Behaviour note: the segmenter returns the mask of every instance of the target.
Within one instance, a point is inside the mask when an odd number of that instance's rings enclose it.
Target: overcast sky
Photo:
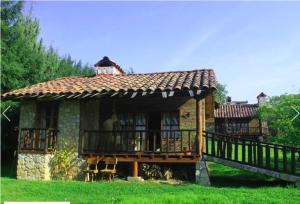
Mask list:
[[[281,3],[277,2],[266,2],[262,3],[254,2],[232,2],[228,3],[220,2],[100,2],[27,2],[26,9],[32,3],[34,16],[39,19],[41,28],[41,36],[47,45],[51,45],[62,55],[70,54],[75,59],[92,65],[104,56],[108,56],[124,69],[133,68],[135,72],[150,72],[180,70],[189,70],[201,68],[211,68],[215,70],[218,81],[226,85],[232,100],[247,100],[252,103],[256,102],[256,96],[262,91],[269,95],[276,95],[300,92],[300,2]]]

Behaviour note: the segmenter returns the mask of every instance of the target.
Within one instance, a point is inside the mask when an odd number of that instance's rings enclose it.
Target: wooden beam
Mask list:
[[[17,99],[24,98],[25,96],[26,95],[22,95],[14,98]]]
[[[181,156],[175,155],[155,155],[155,158],[153,159],[150,158],[148,154],[146,155],[137,154],[133,155],[127,154],[126,155],[122,154],[116,154],[117,159],[118,157],[118,162],[127,162],[131,164],[133,164],[134,161],[141,163],[191,163],[189,164],[198,162],[200,158],[199,159],[198,155],[193,155],[187,156],[181,155],[183,157],[180,159],[177,157]],[[113,157],[112,153],[110,156],[109,154],[105,155],[100,154],[101,158],[112,157]],[[88,157],[96,157],[97,154],[93,154],[89,155],[85,154]],[[132,169],[132,176],[133,174],[133,167]]]
[[[119,94],[120,93],[116,92],[112,94],[111,97],[113,97]]]
[[[77,94],[72,94],[68,96],[67,99],[71,98]]]
[[[54,99],[58,97],[60,95],[55,95],[51,97],[50,98],[50,99]]]
[[[40,96],[37,94],[30,96],[30,98],[34,98]]]
[[[201,143],[201,152],[205,152],[206,151],[205,142],[205,138],[203,137],[203,133],[206,129],[206,125],[205,120],[206,122],[205,115],[205,98],[204,98],[200,101],[202,102],[201,105],[201,120],[202,124],[201,129],[201,133],[200,137]]]
[[[136,97],[137,93],[138,92],[133,92],[133,93],[130,98],[132,98]]]
[[[83,93],[79,94],[73,97],[73,98],[77,98],[82,95],[82,94]]]
[[[162,92],[162,96],[163,98],[167,98],[167,92],[163,91],[165,92]]]
[[[196,99],[196,132],[197,136],[196,149],[198,155],[202,155],[201,148],[201,141],[202,125],[200,109],[201,109],[200,99]]]
[[[170,97],[174,96],[174,91],[170,91],[169,96]]]
[[[49,94],[45,94],[38,97],[39,98],[43,98],[47,96]]]
[[[96,93],[90,96],[90,98],[92,98],[101,94],[99,91],[98,93]]]
[[[85,98],[93,94],[89,93],[87,93],[87,94],[81,97],[81,98]]]
[[[65,97],[65,95],[60,95],[56,97],[55,100],[61,98]]]
[[[138,162],[137,161],[133,161],[133,170],[132,174],[133,172],[132,176],[134,177],[138,177]]]

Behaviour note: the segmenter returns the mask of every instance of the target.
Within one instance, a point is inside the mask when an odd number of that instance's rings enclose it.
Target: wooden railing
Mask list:
[[[19,151],[30,151],[43,152],[47,152],[55,147],[57,139],[57,135],[58,131],[59,130],[55,129],[29,128],[22,128],[21,131],[19,143]]]
[[[203,136],[205,140],[205,148],[203,153],[207,155],[241,163],[270,170],[296,175],[300,175],[300,148],[296,147],[282,145],[256,141],[242,138],[234,137],[228,135],[206,132],[204,132]]]
[[[187,155],[196,154],[196,130],[171,130],[166,131],[162,130],[132,130],[110,131],[105,131],[83,130],[81,134],[81,153],[84,154],[97,153],[101,154],[118,153],[123,153],[127,154],[140,152],[144,154],[151,153],[181,153]]]

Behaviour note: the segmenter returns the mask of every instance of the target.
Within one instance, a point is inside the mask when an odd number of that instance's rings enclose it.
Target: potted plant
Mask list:
[[[184,156],[185,155],[191,155],[191,152],[188,147],[183,147]]]

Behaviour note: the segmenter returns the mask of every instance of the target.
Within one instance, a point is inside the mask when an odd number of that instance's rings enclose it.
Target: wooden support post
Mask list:
[[[200,100],[198,97],[196,100],[196,132],[197,136],[196,145],[197,145],[196,147],[196,151],[198,155],[202,155],[201,150],[201,138],[202,130],[201,125],[202,127],[200,112]]]
[[[133,177],[138,177],[138,162],[137,161],[133,161]]]
[[[200,100],[199,98],[196,98],[196,123],[197,141],[197,155],[198,153],[201,157],[203,151],[205,151],[205,147],[204,145],[205,143],[203,135],[203,131],[205,130],[205,99]]]
[[[204,135],[203,134],[206,129],[206,124],[205,109],[205,98],[204,98],[200,101],[202,102],[201,105],[201,115],[202,129],[201,133],[202,147],[201,145],[202,152],[206,152],[206,145],[205,147],[206,140],[205,142],[206,138],[202,136]]]

